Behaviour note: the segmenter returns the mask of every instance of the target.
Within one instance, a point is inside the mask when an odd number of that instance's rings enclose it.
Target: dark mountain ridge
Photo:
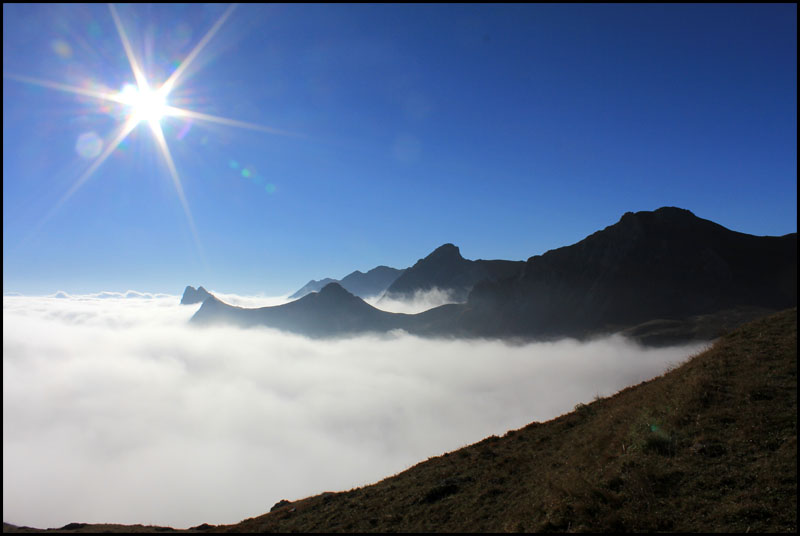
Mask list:
[[[776,237],[761,237],[735,232],[713,222],[699,218],[687,210],[665,206],[653,212],[626,213],[617,223],[593,234],[578,243],[529,258],[518,276],[499,281],[481,281],[469,296],[466,324],[469,330],[491,334],[577,334],[632,326],[655,319],[678,319],[742,307],[759,307],[775,311],[797,305],[797,233]]]
[[[330,283],[338,283],[340,281],[332,278],[325,278],[321,280],[311,280],[305,285],[289,297],[289,299],[295,299],[300,298],[304,296],[313,292],[318,292],[325,286]]]
[[[191,319],[194,324],[227,323],[247,327],[261,325],[313,337],[334,337],[407,328],[413,315],[386,312],[371,306],[358,297],[350,293],[339,284],[334,282],[327,285],[318,292],[311,293],[295,301],[283,305],[249,309],[229,305],[213,297],[207,299]]]
[[[383,293],[399,277],[405,272],[405,269],[398,269],[382,265],[372,269],[365,273],[356,270],[341,280],[340,284],[344,289],[353,294],[362,298],[367,298],[377,296]]]
[[[539,339],[568,336],[580,338],[625,330],[642,341],[677,342],[694,339],[707,340],[756,316],[797,305],[797,233],[776,237],[761,237],[735,232],[679,208],[665,207],[652,212],[627,213],[616,223],[578,242],[523,261],[467,261],[455,245],[445,244],[404,272],[386,291],[387,296],[407,296],[411,289],[448,288],[469,292],[466,303],[446,305],[415,315],[392,314],[375,309],[336,284],[322,298],[311,294],[296,302],[277,307],[257,309],[233,308],[215,300],[204,304],[191,321],[201,323],[223,320],[244,325],[265,325],[313,336],[334,336],[402,329],[417,335],[471,337]],[[653,330],[663,331],[665,321],[672,322],[669,337],[652,337]]]
[[[485,279],[492,281],[509,277],[519,272],[524,265],[524,261],[490,260],[467,260],[461,256],[459,248],[452,244],[448,243],[439,247],[426,257],[417,261],[412,267],[405,270],[387,289],[384,297],[392,299],[411,299],[416,292],[437,289],[448,291],[453,300],[463,302],[476,283]]]

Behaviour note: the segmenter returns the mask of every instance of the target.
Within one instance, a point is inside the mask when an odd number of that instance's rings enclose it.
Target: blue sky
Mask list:
[[[3,291],[34,294],[137,290],[178,294],[187,283],[225,292],[276,294],[291,293],[312,278],[338,277],[381,264],[407,267],[446,241],[457,244],[466,258],[521,259],[572,243],[616,221],[624,212],[679,206],[740,232],[776,236],[797,230],[797,5],[305,5],[238,5],[184,71],[168,99],[171,106],[282,131],[278,133],[183,117],[166,117],[160,122],[191,216],[191,223],[161,152],[146,122],[139,124],[77,190],[73,188],[125,123],[129,109],[114,102],[56,89],[52,85],[115,93],[135,79],[110,9],[105,5],[3,5]],[[126,5],[115,8],[132,48],[152,86],[163,84],[230,7],[215,5]]]

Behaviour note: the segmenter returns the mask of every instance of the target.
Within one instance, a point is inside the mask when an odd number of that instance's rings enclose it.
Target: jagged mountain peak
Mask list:
[[[315,293],[311,293],[299,300],[299,302],[308,303],[314,303],[327,307],[340,305],[367,304],[361,298],[355,295],[350,292],[337,282],[331,282]]]
[[[452,243],[446,243],[436,249],[423,259],[427,261],[451,259],[464,260],[460,253],[460,249]]]
[[[202,285],[196,289],[190,285],[185,288],[180,304],[193,304],[202,302],[211,295]]]
[[[619,223],[625,224],[630,223],[658,225],[683,226],[694,224],[698,222],[707,221],[698,217],[689,210],[672,206],[665,206],[652,211],[626,212],[620,219]]]
[[[342,287],[339,283],[335,282],[331,282],[326,285],[319,291],[318,295],[335,296],[353,296],[352,294]]]
[[[689,210],[673,206],[664,206],[652,211],[648,211],[626,212],[621,218],[621,220],[626,219],[644,217],[652,215],[664,219],[669,219],[688,218],[697,219],[697,216]]]

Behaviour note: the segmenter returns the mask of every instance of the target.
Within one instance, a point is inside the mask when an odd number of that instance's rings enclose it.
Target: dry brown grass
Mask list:
[[[579,405],[574,412],[542,424],[537,423],[429,460],[372,486],[309,498],[232,526],[215,528],[220,531],[493,531],[588,531],[795,532],[797,520],[797,377],[796,308],[741,327],[684,365],[657,378],[586,405]]]

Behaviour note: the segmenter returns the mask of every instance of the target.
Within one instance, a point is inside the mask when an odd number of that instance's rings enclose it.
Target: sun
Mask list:
[[[62,196],[37,227],[41,227],[91,176],[140,123],[146,122],[166,165],[199,251],[203,252],[188,203],[184,194],[182,183],[162,128],[161,121],[168,116],[189,120],[203,121],[275,134],[291,136],[295,134],[266,126],[208,114],[169,105],[167,98],[169,94],[180,82],[183,74],[236,8],[235,4],[229,7],[172,73],[164,83],[153,89],[134,51],[115,6],[109,3],[108,7],[136,83],[128,83],[118,92],[94,89],[94,84],[77,86],[4,72],[3,77],[26,83],[121,105],[127,108],[125,120],[99,146],[104,148],[84,172]]]
[[[126,84],[118,95],[120,102],[130,108],[129,116],[138,123],[142,121],[159,122],[164,117],[169,114],[166,92],[161,90],[153,90],[148,87],[138,88],[132,84]]]

